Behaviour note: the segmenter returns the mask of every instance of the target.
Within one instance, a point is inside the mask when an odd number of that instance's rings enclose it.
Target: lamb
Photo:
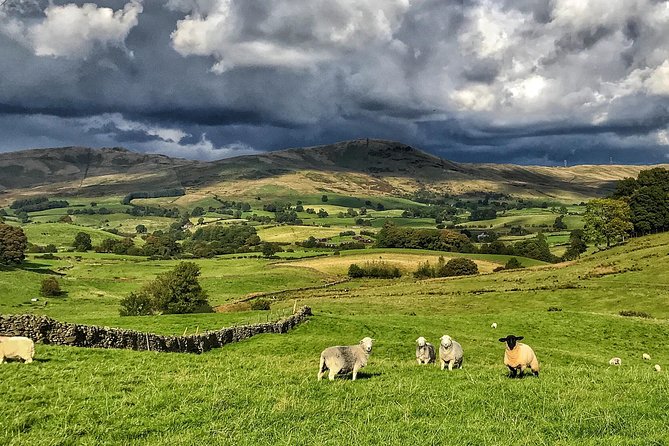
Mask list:
[[[520,371],[519,377],[522,377],[524,372],[525,368],[529,367],[535,376],[539,377],[539,364],[536,355],[530,346],[517,342],[525,338],[522,336],[517,337],[513,335],[508,335],[507,337],[498,339],[501,342],[505,342],[507,346],[504,357],[504,363],[509,369],[511,378],[516,377],[518,371]]]
[[[421,336],[416,340],[417,344],[416,351],[416,357],[418,364],[427,364],[435,362],[435,349],[432,343],[427,342],[425,338]]]
[[[609,364],[613,366],[619,366],[623,363],[622,362],[621,358],[617,357],[613,357],[615,358],[610,359]]]
[[[330,370],[328,377],[332,382],[337,374],[352,372],[352,380],[356,379],[358,370],[366,366],[370,354],[372,350],[373,339],[365,336],[358,345],[350,346],[336,346],[327,348],[321,353],[318,380],[321,380],[326,370]]]
[[[455,368],[462,368],[463,356],[463,351],[462,346],[448,335],[443,335],[440,340],[439,357],[442,371],[448,366],[448,370],[451,371]]]
[[[30,339],[26,337],[0,337],[0,365],[7,359],[21,359],[26,363],[31,363],[33,360],[35,347],[34,346],[34,342]]]
[[[491,328],[496,329],[497,327],[497,323],[495,322],[491,324]]]
[[[651,360],[651,356],[649,354],[645,353],[642,356],[643,360]]]

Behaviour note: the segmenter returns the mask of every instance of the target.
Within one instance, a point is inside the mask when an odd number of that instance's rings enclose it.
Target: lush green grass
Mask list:
[[[57,223],[35,223],[22,226],[29,242],[40,245],[54,244],[60,248],[67,248],[71,247],[75,237],[80,231],[89,234],[93,245],[97,245],[107,238],[113,238],[120,239],[121,237],[105,231],[88,227],[69,224]]]
[[[295,303],[311,305],[316,316],[287,335],[264,335],[198,356],[145,352],[93,350],[37,345],[37,362],[27,365],[12,363],[0,366],[0,413],[0,444],[305,444],[457,444],[644,445],[669,443],[669,434],[666,430],[669,359],[665,341],[669,335],[669,233],[630,241],[627,245],[593,254],[571,264],[549,265],[466,278],[417,281],[358,280],[326,289],[289,293],[273,304],[274,318]],[[39,274],[71,263],[65,288],[74,294],[86,290],[89,302],[68,296],[61,305],[52,300],[44,311],[65,320],[124,326],[167,333],[191,332],[270,316],[256,312],[233,314],[120,318],[106,310],[105,297],[91,293],[118,294],[172,266],[175,262],[119,261],[115,256],[85,255],[81,261],[40,262],[25,269],[0,272],[0,312],[26,309],[12,305],[34,290]],[[270,290],[300,282],[291,273],[262,260],[202,260],[203,278],[207,289],[236,290],[237,296],[254,277]],[[370,361],[355,383],[345,376],[332,383],[316,381],[319,352],[328,345],[353,344],[366,335],[377,339]],[[414,359],[414,340],[422,335],[435,344],[444,332],[459,340],[465,349],[464,369],[449,373],[432,366],[418,366]],[[511,333],[525,336],[525,342],[533,347],[543,368],[539,378],[507,379],[503,359],[504,346],[496,339]],[[623,309],[651,313],[651,319],[618,316]],[[608,360],[615,355],[624,359],[622,367],[609,367]],[[652,362],[640,359],[643,352],[652,354]],[[656,362],[665,368],[660,374],[652,370]],[[551,306],[563,311],[548,312]]]

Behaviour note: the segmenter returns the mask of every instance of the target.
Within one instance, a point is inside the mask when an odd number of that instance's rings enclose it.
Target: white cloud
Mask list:
[[[371,45],[393,45],[393,36],[410,4],[408,0],[270,0],[263,5],[265,14],[259,21],[256,16],[250,17],[243,10],[241,0],[171,0],[167,5],[173,9],[188,12],[185,18],[179,21],[171,36],[174,49],[182,55],[213,56],[217,61],[212,70],[220,73],[236,67],[253,66],[303,68],[312,68],[319,63],[332,60],[346,52],[368,50]]]
[[[144,9],[140,0],[131,0],[123,9],[115,11],[109,8],[99,7],[93,3],[87,3],[80,6],[73,3],[62,5],[57,5],[50,3],[44,11],[44,17],[38,20],[21,20],[5,16],[0,16],[0,28],[4,34],[31,48],[37,56],[50,56],[77,59],[85,58],[90,55],[96,45],[115,47],[124,47],[125,40],[130,32],[138,23],[138,18]]]

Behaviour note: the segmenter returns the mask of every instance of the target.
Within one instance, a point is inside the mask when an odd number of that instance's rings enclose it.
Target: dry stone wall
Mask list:
[[[60,322],[47,316],[27,315],[0,315],[0,335],[9,336],[24,336],[45,344],[62,345],[78,347],[144,350],[163,352],[193,353],[198,354],[263,333],[286,333],[312,315],[311,309],[305,306],[289,317],[273,322],[231,327],[189,336],[167,336],[124,329],[84,325]]]

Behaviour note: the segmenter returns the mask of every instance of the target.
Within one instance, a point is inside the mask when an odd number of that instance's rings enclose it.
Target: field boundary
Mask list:
[[[286,333],[312,316],[311,307],[304,306],[291,316],[272,322],[238,326],[186,336],[169,336],[124,329],[75,324],[61,322],[49,317],[29,314],[17,315],[0,315],[0,334],[8,336],[24,336],[45,344],[60,345],[88,348],[125,349],[164,352],[200,354],[227,344],[240,341],[262,333]]]

